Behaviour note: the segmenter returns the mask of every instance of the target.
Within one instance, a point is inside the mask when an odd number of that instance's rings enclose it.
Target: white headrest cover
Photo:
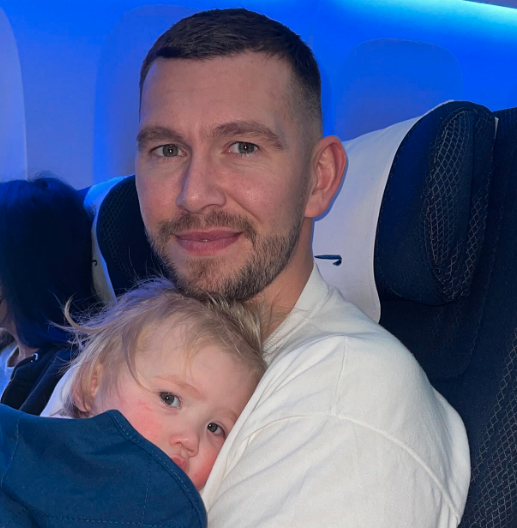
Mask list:
[[[372,132],[343,143],[348,157],[348,163],[344,177],[344,181],[329,211],[315,222],[313,241],[313,255],[340,255],[343,261],[338,267],[333,260],[316,260],[320,272],[327,282],[337,287],[343,294],[345,298],[357,306],[377,323],[380,319],[380,304],[374,277],[374,249],[377,226],[383,195],[395,155],[403,139],[413,126],[422,117],[418,117],[391,126],[382,130]]]

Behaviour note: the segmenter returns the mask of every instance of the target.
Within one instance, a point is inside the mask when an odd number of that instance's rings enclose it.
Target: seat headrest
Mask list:
[[[402,141],[420,117],[392,125],[385,129],[369,133],[343,143],[347,156],[347,166],[339,192],[335,196],[329,210],[315,222],[312,244],[320,272],[328,283],[338,288],[346,299],[354,304],[372,319],[378,322],[380,318],[380,302],[375,282],[373,261],[377,223],[385,187],[394,158]]]
[[[129,176],[118,181],[105,195],[98,209],[94,226],[97,244],[105,263],[113,291],[117,296],[134,286],[137,282],[150,276],[165,274],[165,270],[160,261],[153,251],[147,239],[143,222],[140,211],[134,176]]]
[[[385,190],[378,222],[375,252],[375,276],[379,295],[382,300],[403,299],[431,305],[440,305],[468,296],[485,233],[488,200],[492,171],[493,152],[497,120],[489,110],[479,105],[463,102],[450,102],[435,109],[416,123],[401,143],[393,163]]]

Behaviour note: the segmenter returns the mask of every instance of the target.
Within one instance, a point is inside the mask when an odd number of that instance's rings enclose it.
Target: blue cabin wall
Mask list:
[[[246,7],[263,13],[288,25],[305,39],[314,50],[322,70],[325,131],[347,139],[422,113],[441,101],[449,99],[464,99],[483,104],[494,110],[517,105],[517,9],[457,0],[324,0],[198,1],[178,7],[163,1],[158,5],[145,5],[139,0],[93,0],[57,1],[4,0],[0,7],[0,40],[12,44],[2,49],[6,66],[0,74],[0,105],[10,110],[10,119],[0,121],[0,179],[49,170],[80,188],[111,177],[132,172],[135,133],[138,122],[138,69],[147,48],[160,33],[181,16],[212,7]]]

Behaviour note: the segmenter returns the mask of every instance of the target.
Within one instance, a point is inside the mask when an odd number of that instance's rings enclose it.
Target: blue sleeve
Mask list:
[[[0,403],[0,487],[13,456],[18,440],[18,422],[22,413]]]

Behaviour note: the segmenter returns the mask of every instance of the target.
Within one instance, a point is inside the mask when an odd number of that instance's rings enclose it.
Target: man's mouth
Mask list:
[[[200,256],[210,256],[230,246],[238,240],[242,233],[237,231],[219,230],[211,230],[209,231],[191,231],[179,233],[175,235],[178,245],[189,254]]]
[[[213,230],[215,231],[203,232],[192,232],[180,233],[175,236],[179,239],[191,241],[202,242],[210,242],[228,238],[234,237],[240,233],[237,232],[221,230]]]

